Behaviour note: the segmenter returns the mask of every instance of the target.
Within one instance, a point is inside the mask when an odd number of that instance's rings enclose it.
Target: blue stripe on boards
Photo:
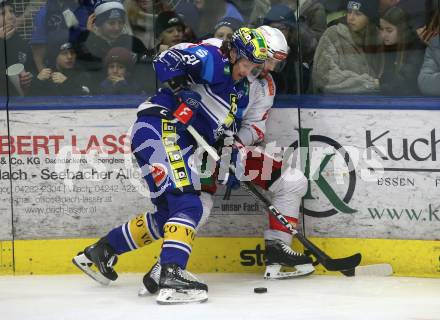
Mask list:
[[[297,108],[330,109],[378,109],[401,110],[440,110],[440,97],[396,97],[374,96],[327,95],[323,96],[313,95],[277,95],[275,101],[274,108]],[[131,95],[127,96],[120,96],[52,97],[10,97],[8,111],[31,110],[70,110],[93,109],[135,109],[140,104],[146,100],[146,95]],[[6,97],[0,97],[0,111],[5,109]]]

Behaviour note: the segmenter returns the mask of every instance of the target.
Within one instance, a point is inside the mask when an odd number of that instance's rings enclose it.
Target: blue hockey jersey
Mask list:
[[[179,44],[165,51],[154,60],[154,67],[158,78],[162,83],[178,76],[186,76],[189,80],[190,89],[199,93],[202,97],[201,106],[196,115],[196,119],[193,123],[194,128],[207,139],[208,143],[212,144],[227,130],[236,131],[236,123],[240,121],[241,116],[249,101],[249,83],[246,78],[236,82],[231,78],[231,66],[227,58],[222,55],[220,48],[222,41],[218,39],[208,39],[199,44],[185,43]],[[150,99],[150,103],[160,105],[174,111],[178,105],[171,89],[161,89]]]

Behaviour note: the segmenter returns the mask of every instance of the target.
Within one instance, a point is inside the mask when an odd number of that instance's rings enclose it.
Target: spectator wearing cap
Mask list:
[[[283,5],[274,5],[264,19],[265,24],[273,24],[278,22],[279,28],[283,28],[283,20],[285,27],[290,29],[289,42],[296,47],[298,46],[298,31],[299,33],[299,41],[301,42],[302,58],[304,62],[311,66],[316,48],[319,40],[326,28],[326,15],[325,8],[319,0],[303,0],[299,1],[289,1],[291,4],[288,9]],[[296,21],[296,17],[298,17],[298,21]]]
[[[104,94],[118,95],[125,94],[134,94],[139,93],[136,84],[132,81],[131,76],[132,67],[134,66],[134,54],[125,48],[119,47],[115,47],[108,52],[104,60],[105,70],[106,68],[107,76],[101,83],[99,93]]]
[[[156,42],[156,46],[151,49],[147,49],[145,54],[140,59],[141,65],[137,71],[139,80],[143,85],[142,89],[148,93],[153,93],[160,84],[156,80],[155,72],[152,63],[155,56],[173,46],[182,42],[184,33],[185,25],[181,17],[175,11],[164,11],[159,14],[155,22]]]
[[[314,55],[310,53],[311,49],[310,41],[312,40],[305,37],[301,30],[299,34],[301,43],[301,56],[299,56],[298,51],[293,49],[298,47],[298,30],[294,12],[288,6],[283,4],[274,5],[264,18],[263,24],[279,29],[284,35],[290,48],[292,48],[286,61],[286,65],[281,72],[274,74],[274,79],[277,85],[277,92],[285,94],[293,94],[306,91],[308,87],[311,70],[311,63]]]
[[[31,84],[33,78],[32,73],[35,69],[32,58],[31,49],[25,40],[21,38],[17,31],[16,18],[12,1],[8,0],[6,1],[0,0],[0,71],[3,78],[0,82],[0,95],[3,96],[10,95],[14,96],[19,94],[14,85],[5,79],[6,69],[10,66],[19,63],[24,65],[25,69],[26,70],[19,75],[20,86],[24,93],[26,94]]]
[[[228,1],[223,0],[217,1],[206,1],[203,0],[199,1],[194,1],[199,11],[200,18],[199,27],[196,33],[196,36],[201,39],[204,39],[212,35],[212,31],[216,23],[225,17],[232,17],[237,19],[241,21],[245,21],[242,16],[234,4]]]
[[[312,77],[313,81],[313,88],[316,93],[368,94],[378,93],[379,89],[379,79],[383,61],[380,54],[381,41],[378,32],[377,25],[379,18],[379,0],[354,0],[347,3],[347,24],[340,23],[327,29],[321,38],[315,53]]]
[[[92,77],[96,79],[96,83],[100,83],[105,76],[105,70],[103,70],[103,59],[111,48],[116,47],[122,47],[134,53],[138,60],[145,55],[147,50],[141,40],[131,35],[124,33],[125,20],[126,16],[124,5],[117,1],[109,1],[105,2],[98,2],[95,7],[94,14],[90,16],[88,23],[88,30],[82,33],[81,42],[79,48],[78,57],[80,62],[85,69],[92,74]]]
[[[242,23],[240,20],[230,17],[226,17],[221,20],[215,25],[214,30],[213,37],[216,38],[223,40],[231,40],[233,32],[242,27]]]
[[[182,42],[183,41],[183,37],[185,25],[183,21],[179,15],[173,11],[164,11],[159,14],[156,23],[156,28],[155,26],[158,41],[157,48],[157,52],[162,52],[173,46]]]
[[[282,4],[278,4],[271,7],[271,8],[264,18],[263,23],[264,25],[268,25],[278,29],[283,32],[284,36],[288,38],[292,29],[296,27],[296,18],[293,11],[286,5]]]
[[[344,23],[346,19],[347,0],[328,0],[324,1],[321,2],[324,6],[326,11],[326,15],[327,27],[334,26],[332,25],[336,25],[339,23]]]
[[[307,44],[310,50],[309,54],[313,55],[318,43],[320,38],[326,29],[327,27],[325,7],[321,2],[321,0],[302,0],[298,1],[289,1],[293,4],[289,7],[295,12],[295,16],[298,17],[298,27],[301,32],[302,38],[308,40]]]
[[[51,49],[48,53],[48,67],[44,68],[40,71],[32,85],[31,90],[32,95],[45,96],[53,96],[57,95],[61,96],[84,95],[89,95],[91,92],[90,88],[91,84],[88,74],[81,72],[76,65],[76,59],[77,55],[73,43],[62,41],[65,39],[53,39],[48,43]]]
[[[79,39],[81,32],[86,29],[88,18],[93,11],[93,0],[87,0],[79,1],[77,0],[47,0],[46,4],[42,6],[36,15],[33,24],[34,28],[30,42],[32,48],[34,60],[39,71],[46,66],[46,52],[51,49],[46,47],[51,37],[64,37],[64,41],[69,42],[76,43]]]

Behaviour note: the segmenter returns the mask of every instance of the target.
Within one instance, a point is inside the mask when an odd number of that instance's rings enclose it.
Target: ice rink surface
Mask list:
[[[55,320],[70,319],[74,320],[119,319],[129,320],[174,319],[208,320],[215,319],[260,319],[323,320],[328,319],[341,320],[346,319],[391,320],[440,320],[440,279],[390,277],[386,278],[372,277],[363,277],[351,278],[332,276],[313,276],[291,280],[269,281],[261,279],[261,275],[251,274],[205,274],[200,277],[209,284],[209,299],[206,303],[168,306],[158,305],[153,296],[138,298],[137,293],[142,274],[121,274],[117,282],[108,287],[103,287],[82,275],[60,276],[8,276],[0,277],[0,320],[7,320]],[[254,287],[267,287],[268,293],[256,294],[252,291]]]

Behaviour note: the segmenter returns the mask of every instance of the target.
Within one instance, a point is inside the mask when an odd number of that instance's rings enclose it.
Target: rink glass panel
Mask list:
[[[311,76],[303,74],[313,66],[304,57],[308,43],[291,46],[298,58],[289,67],[296,80],[288,83],[290,95],[280,96],[270,115],[266,142],[276,142],[277,146],[297,148],[301,146],[315,148],[329,147],[328,151],[336,155],[322,173],[332,187],[336,197],[356,212],[345,213],[332,203],[315,181],[310,181],[310,190],[304,203],[305,229],[308,235],[326,238],[333,237],[412,239],[437,240],[439,217],[438,206],[434,200],[440,183],[437,176],[438,158],[433,156],[438,152],[436,125],[439,121],[439,99],[426,97],[418,100],[357,95],[334,96],[329,94],[316,96],[310,94]],[[147,196],[139,191],[144,186],[134,159],[127,152],[127,133],[136,116],[136,108],[148,95],[134,96],[30,97],[5,99],[1,100],[1,136],[12,142],[10,146],[3,144],[2,167],[0,217],[0,240],[12,240],[13,236],[19,240],[79,238],[81,245],[89,243],[81,239],[100,237],[113,227],[142,212],[153,210]],[[410,154],[411,143],[416,141],[413,152],[427,159],[419,161],[414,158],[400,160],[409,168],[425,171],[393,176],[379,185],[378,179],[369,184],[370,190],[357,184],[349,200],[347,196],[350,183],[350,171],[340,165],[341,157],[335,149],[336,144],[352,147],[365,146],[367,139],[366,132],[360,129],[367,125],[372,132],[375,123],[381,123],[377,129],[378,135],[390,131],[377,141],[387,147],[389,137],[394,144],[393,152],[401,156],[406,149]],[[241,191],[236,192],[229,202],[223,201],[221,188],[210,220],[199,234],[204,237],[250,237],[260,238],[267,222],[267,217],[261,205]],[[389,217],[385,223],[375,220],[373,228],[365,218],[377,215],[375,209]],[[2,260],[10,259],[10,242],[3,242]],[[300,133],[305,134],[309,128],[311,142],[300,141]],[[29,19],[22,34],[29,40]],[[313,214],[336,210],[331,216]],[[362,201],[363,197],[374,204],[367,207]],[[205,19],[204,24],[212,26],[216,23]],[[296,29],[300,34],[303,27],[297,22]],[[415,109],[400,113],[399,109]],[[403,214],[404,220],[394,218]],[[405,139],[410,143],[405,150]],[[147,78],[149,84],[157,81]],[[85,172],[92,178],[83,178]],[[256,247],[246,243],[250,250]],[[337,256],[342,252],[329,252]],[[10,171],[9,150],[12,162]],[[306,165],[303,161],[300,166],[305,169]],[[10,126],[10,138],[6,126]],[[312,151],[310,159],[316,159]],[[416,112],[420,108],[427,111]],[[13,197],[12,211],[10,204]]]
[[[13,241],[12,227],[13,213],[11,209],[11,201],[10,170],[7,144],[8,138],[8,104],[7,93],[6,90],[0,93],[0,134],[2,149],[0,156],[0,275],[7,274],[11,274],[13,271]],[[5,70],[6,61],[2,58],[0,70]],[[2,74],[0,77],[0,81],[4,83],[6,82],[6,74]],[[4,41],[2,38],[0,41]]]
[[[8,139],[7,116],[8,111],[5,97],[0,97],[0,132],[2,148],[0,159],[1,168],[0,177],[0,241],[5,240],[12,240],[12,222],[13,214],[11,210],[11,188],[10,181],[11,174],[9,163],[10,165],[7,143]]]

